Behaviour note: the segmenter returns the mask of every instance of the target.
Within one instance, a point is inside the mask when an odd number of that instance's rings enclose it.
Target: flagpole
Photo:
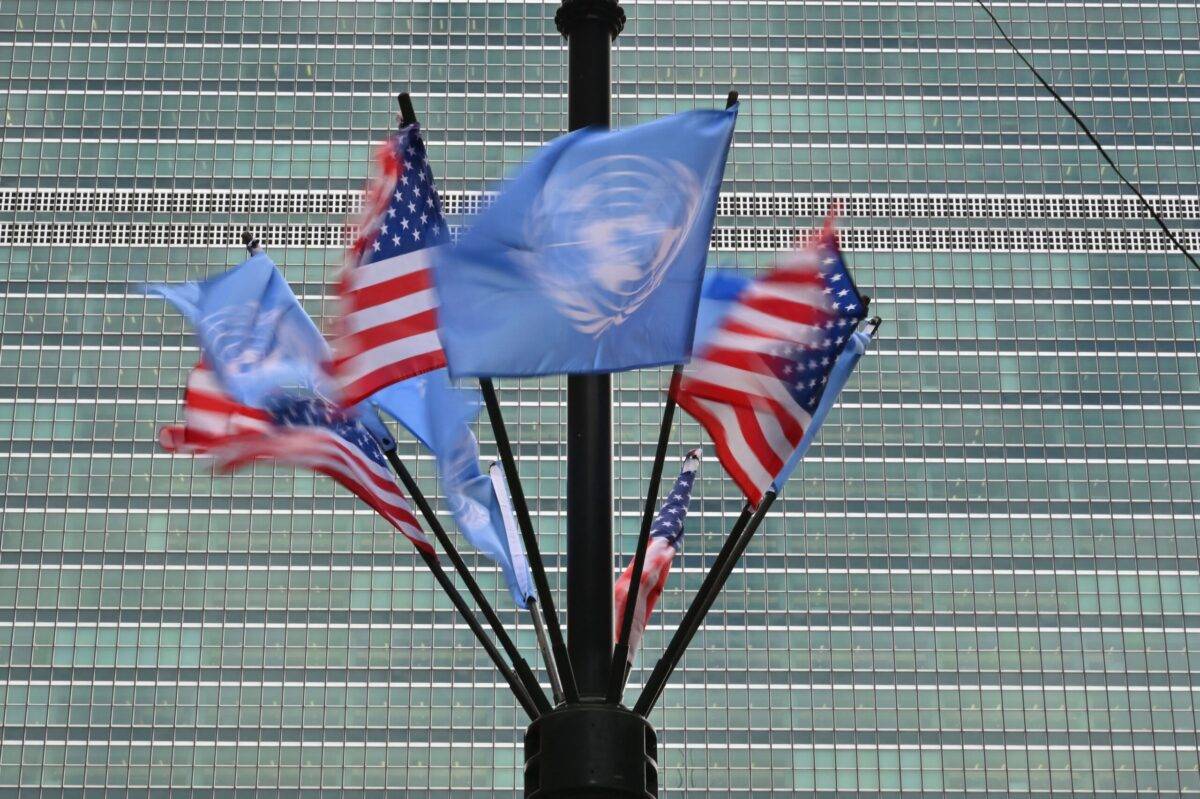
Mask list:
[[[532,526],[525,496],[521,484],[493,381],[489,378],[480,378],[479,383],[500,456],[510,496],[518,521],[538,596],[546,621],[553,653],[552,663],[558,670],[565,698],[568,703],[578,703],[579,695],[571,663],[567,653],[557,613],[538,544]]]
[[[524,694],[523,704],[528,702],[534,718],[550,709],[549,701],[527,662],[520,653],[437,517],[433,509],[400,459],[395,448],[388,448],[384,453],[415,503],[421,511],[428,524],[513,663],[519,683],[512,688],[520,700]],[[446,580],[438,579],[448,593],[455,591],[451,598],[503,673],[507,669],[498,652],[457,590],[451,583],[434,555],[433,562]]]
[[[520,582],[519,575],[523,569],[528,569],[528,559],[525,554],[520,531],[518,527],[502,466],[494,461],[489,468],[489,476],[503,516],[505,535],[508,540],[514,568]],[[561,705],[565,700],[554,657],[547,636],[542,615],[536,597],[536,586],[529,586],[534,596],[527,596],[525,600],[534,628],[537,641],[550,682],[555,703]],[[519,560],[515,555],[519,548],[521,555]]]
[[[548,640],[544,622],[537,600],[532,598],[528,602],[528,608],[535,632],[536,637],[546,666],[546,670],[551,684],[552,692],[556,703],[564,703],[565,697],[561,681],[552,649]]]
[[[610,668],[607,701],[615,704],[621,701],[628,672],[629,641],[642,577],[653,519],[676,407],[675,389],[682,375],[682,365],[676,365],[672,371],[667,400],[664,408],[643,514],[619,635],[614,650]]]
[[[451,581],[434,553],[419,549],[423,561],[453,603],[508,684],[518,701],[529,716],[535,720],[542,715],[528,695],[524,686],[504,661],[501,655],[467,605],[461,594]]]
[[[706,576],[701,588],[690,605],[662,657],[657,663],[634,707],[634,712],[646,717],[657,702],[667,682],[724,586],[732,570],[742,555],[776,497],[775,490],[768,490],[756,510],[747,503]]]

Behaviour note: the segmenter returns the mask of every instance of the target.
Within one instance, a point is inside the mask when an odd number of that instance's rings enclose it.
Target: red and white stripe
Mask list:
[[[330,477],[352,492],[387,520],[416,546],[430,554],[434,551],[391,474],[333,431],[315,426],[303,427],[276,427],[268,433],[233,437],[211,452],[215,456],[217,469],[223,472],[235,471],[257,460],[270,460],[288,465],[306,468]]]
[[[205,453],[214,445],[240,434],[267,431],[271,426],[270,416],[265,412],[239,403],[227,395],[213,371],[202,361],[191,370],[184,396],[185,424],[181,426],[168,426],[161,429],[159,435],[160,445],[169,452],[190,453]]]
[[[753,504],[757,504],[800,441],[811,420],[810,413],[798,404],[773,367],[780,356],[774,354],[789,346],[814,345],[823,339],[822,327],[831,317],[814,247],[807,248],[748,286],[725,316],[715,333],[685,370],[674,392],[679,405],[700,422],[713,438],[720,462]]]
[[[632,664],[641,642],[650,617],[665,587],[677,549],[664,538],[651,537],[648,544],[630,631],[627,663]],[[614,586],[614,617],[615,625],[614,640],[618,639],[625,612],[634,564],[632,559]]]
[[[440,247],[421,249],[381,261],[347,269],[340,290],[343,312],[338,336],[334,342],[335,359],[332,371],[341,391],[341,403],[345,406],[354,405],[387,385],[446,366],[446,360],[437,331],[437,298],[430,266],[441,251]]]
[[[331,430],[318,427],[284,427],[273,424],[269,413],[239,403],[227,395],[211,370],[202,362],[192,369],[185,394],[185,425],[164,427],[160,432],[160,442],[166,451],[212,455],[220,471],[233,471],[255,460],[270,459],[288,465],[308,468],[331,477],[368,504],[419,548],[429,552],[433,551],[392,474]]]

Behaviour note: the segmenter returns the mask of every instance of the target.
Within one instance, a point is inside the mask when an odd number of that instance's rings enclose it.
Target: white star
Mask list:
[[[421,190],[419,186],[418,187],[414,187],[413,191],[415,196],[419,197],[422,196]]]
[[[411,146],[408,146],[406,150],[407,154],[411,156],[416,154],[415,153],[415,148],[410,145]]]
[[[409,182],[408,176],[406,175],[402,175],[400,179],[401,180],[401,184],[407,186]]]
[[[422,213],[419,218],[423,226],[424,225],[428,223],[428,218],[426,214]]]
[[[419,241],[421,237],[421,232],[419,228],[414,228],[412,232],[413,236],[415,240]]]
[[[400,223],[403,230],[408,230],[409,226],[410,226],[410,222],[408,218],[402,218]]]
[[[400,237],[397,235],[393,235],[392,238],[393,245],[398,246],[400,245],[401,241]]]
[[[388,231],[386,224],[381,224],[380,229],[380,233],[385,235],[389,232]]]
[[[381,246],[380,241],[376,240],[373,245],[373,249],[377,252],[381,250]]]
[[[402,196],[400,191],[398,189],[393,195],[395,200],[397,201],[401,200]]]
[[[396,211],[393,207],[389,207],[387,211],[387,216],[390,218],[394,218],[396,215]]]
[[[417,209],[414,203],[410,202],[406,205],[410,213],[415,213]]]
[[[431,234],[437,236],[440,232],[440,225],[434,224],[430,229]]]

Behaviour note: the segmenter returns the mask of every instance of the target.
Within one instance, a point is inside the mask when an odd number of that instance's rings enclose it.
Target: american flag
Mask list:
[[[354,405],[385,386],[447,365],[437,331],[437,300],[430,266],[449,237],[418,125],[406,126],[381,147],[378,156],[380,174],[367,188],[357,239],[350,249],[349,264],[339,289],[344,312],[334,344],[335,358],[332,371],[340,387],[342,405]]]
[[[678,403],[704,426],[714,440],[719,460],[753,505],[758,503],[800,441],[821,398],[829,374],[841,350],[865,313],[864,303],[849,274],[830,224],[824,231],[765,276],[750,282],[727,312],[716,331],[685,370],[675,392]]]
[[[388,467],[378,444],[361,423],[326,401],[310,395],[280,394],[268,398],[265,409],[250,408],[228,397],[211,371],[202,363],[192,370],[185,395],[185,425],[164,428],[160,433],[160,442],[167,451],[211,455],[221,471],[233,471],[256,460],[272,460],[288,465],[304,467],[331,477],[367,503],[419,548],[429,553],[433,551]]]
[[[192,369],[187,382],[184,401],[185,411],[185,424],[180,426],[168,426],[161,429],[159,435],[160,445],[171,453],[204,453],[224,440],[241,434],[262,432],[271,429],[270,415],[265,411],[239,403],[227,394],[212,370],[202,361]]]
[[[650,616],[665,586],[674,557],[681,548],[685,522],[695,478],[700,464],[701,450],[695,449],[686,454],[682,470],[670,494],[664,499],[651,530],[630,633],[628,662],[632,663],[635,654],[639,647]],[[616,638],[620,634],[634,566],[632,560],[614,586]]]

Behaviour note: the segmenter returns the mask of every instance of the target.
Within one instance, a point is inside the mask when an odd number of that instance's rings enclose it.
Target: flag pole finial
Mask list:
[[[739,101],[739,95],[738,91],[734,90],[730,90],[727,96],[726,105],[726,109],[730,108],[734,105]]]

